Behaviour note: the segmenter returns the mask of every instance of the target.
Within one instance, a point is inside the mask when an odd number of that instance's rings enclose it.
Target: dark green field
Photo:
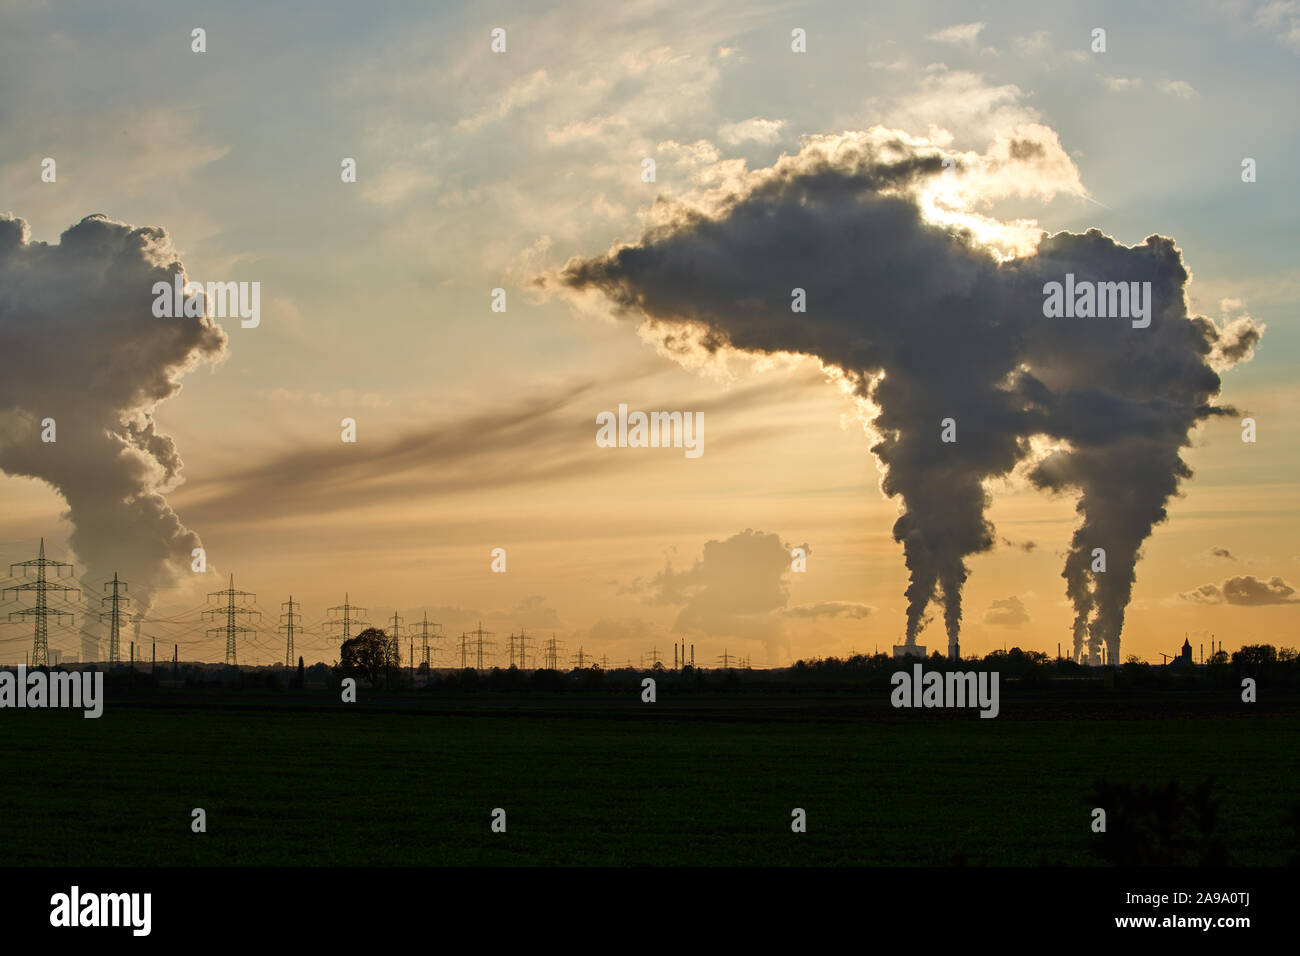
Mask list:
[[[1098,778],[1127,783],[1196,782],[1213,773],[1221,800],[1220,827],[1233,865],[1285,864],[1296,843],[1285,813],[1295,800],[1300,718],[1293,714],[1164,718],[924,719],[836,706],[835,700],[700,700],[678,707],[536,696],[431,713],[427,704],[330,706],[318,698],[281,705],[144,701],[111,705],[99,721],[62,710],[0,713],[0,805],[3,865],[295,864],[756,864],[983,865],[1094,864],[1088,795]],[[208,833],[190,833],[190,810],[206,809]],[[492,808],[507,809],[508,833],[491,833]],[[808,833],[789,830],[793,807],[807,810]]]

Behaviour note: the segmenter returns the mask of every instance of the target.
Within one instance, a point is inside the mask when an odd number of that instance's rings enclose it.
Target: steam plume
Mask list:
[[[939,591],[950,650],[957,649],[968,556],[990,550],[996,538],[986,514],[988,482],[1030,458],[1032,436],[1054,438],[1060,450],[1031,464],[1031,481],[1046,490],[1078,490],[1081,521],[1063,572],[1077,612],[1076,643],[1107,641],[1114,661],[1141,543],[1165,516],[1164,505],[1190,471],[1179,455],[1197,421],[1230,411],[1213,406],[1221,369],[1249,355],[1261,331],[1248,321],[1225,329],[1186,312],[1184,289],[1188,276],[1173,241],[1156,235],[1130,248],[1096,231],[1045,237],[1026,223],[998,223],[975,208],[1007,194],[1045,196],[1081,189],[1073,166],[1050,129],[1028,125],[996,141],[985,155],[949,154],[937,145],[885,128],[810,139],[799,153],[745,176],[738,187],[657,205],[640,240],[566,265],[557,281],[572,292],[597,289],[622,313],[638,317],[674,352],[732,350],[807,354],[838,370],[874,408],[883,493],[902,499],[894,532],[908,566],[906,640],[913,644]],[[1150,327],[1134,329],[1125,318],[1045,318],[1044,286],[1069,272],[1080,280],[1151,282],[1153,307]],[[1107,573],[1090,572],[1093,547],[1107,551]],[[795,287],[807,291],[807,313],[790,309]],[[941,442],[941,421],[955,419],[957,441]]]
[[[164,494],[179,482],[182,463],[172,438],[158,432],[152,414],[158,404],[180,392],[179,378],[201,362],[222,356],[226,335],[206,317],[154,318],[152,285],[185,271],[163,228],[136,228],[95,214],[64,231],[58,244],[31,242],[25,221],[0,215],[0,351],[8,360],[0,385],[0,471],[44,480],[63,496],[73,528],[71,545],[93,581],[111,578],[114,570],[131,583],[137,610],[148,606],[150,590],[170,583],[200,541],[169,506]],[[56,442],[41,442],[41,421],[55,419]]]

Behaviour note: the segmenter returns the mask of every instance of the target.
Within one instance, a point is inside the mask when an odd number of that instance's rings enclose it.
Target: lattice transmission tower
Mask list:
[[[25,576],[34,569],[37,580],[5,588],[0,594],[0,598],[8,601],[8,592],[35,593],[35,606],[10,612],[9,620],[31,617],[34,621],[34,634],[31,667],[43,667],[49,665],[48,636],[48,618],[54,617],[57,625],[64,616],[72,620],[74,613],[50,608],[48,598],[51,592],[61,595],[67,592],[80,592],[80,588],[59,584],[57,580],[65,568],[71,578],[73,564],[46,559],[43,537],[41,537],[38,558],[10,564],[10,577]],[[47,577],[47,569],[54,569],[54,580]],[[23,568],[22,574],[16,574],[14,568]]]
[[[128,589],[127,583],[119,580],[118,575],[115,571],[113,581],[104,583],[103,589],[113,588],[111,595],[101,597],[101,605],[108,603],[109,610],[98,613],[101,624],[107,616],[109,624],[109,664],[120,663],[120,634],[123,611],[131,599],[122,592]]]
[[[345,591],[345,602],[341,605],[326,609],[328,614],[340,614],[341,616],[325,621],[325,626],[327,630],[338,628],[342,638],[341,643],[345,643],[352,638],[352,627],[367,625],[369,624],[358,615],[364,615],[366,608],[350,605],[348,595]]]
[[[423,613],[423,618],[419,625],[422,642],[422,651],[423,665],[427,671],[431,668],[429,639],[431,635],[436,642],[442,637],[437,633],[438,623],[427,621],[427,611]]]
[[[224,626],[208,629],[207,633],[211,635],[224,634],[226,638],[225,663],[237,666],[237,639],[239,635],[256,633],[256,629],[238,624],[238,615],[245,615],[261,617],[260,612],[241,605],[244,599],[256,600],[256,594],[235,589],[233,585],[233,574],[230,575],[229,588],[209,593],[208,598],[225,598],[225,606],[220,606],[203,611],[201,617],[207,619],[210,614],[212,621],[223,615],[227,621]],[[237,598],[242,602],[236,605]]]
[[[282,608],[287,607],[287,612],[281,613],[280,617],[282,622],[277,629],[286,634],[286,668],[293,667],[294,647],[294,634],[301,631],[301,623],[302,617],[300,613],[295,612],[295,607],[301,607],[300,602],[295,602],[290,594],[288,602],[281,602]]]

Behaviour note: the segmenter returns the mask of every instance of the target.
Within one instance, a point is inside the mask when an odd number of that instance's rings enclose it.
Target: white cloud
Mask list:
[[[726,124],[719,129],[718,134],[723,141],[732,145],[737,145],[743,142],[751,141],[766,145],[772,145],[780,139],[782,129],[785,125],[785,120],[771,120],[754,117],[737,123]]]
[[[1271,0],[1257,9],[1252,20],[1254,26],[1274,34],[1279,42],[1293,51],[1300,54],[1300,0]]]
[[[1025,93],[1015,84],[992,86],[978,73],[950,69],[942,64],[934,64],[912,92],[891,99],[872,98],[872,121],[897,128],[916,131],[929,130],[928,138],[941,143],[959,142],[971,146],[982,146],[988,143],[996,132],[1040,121],[1040,113],[1024,103]]]
[[[1047,50],[1049,35],[1047,31],[1038,31],[1029,36],[1021,36],[1013,37],[1013,43],[1020,52],[1026,54],[1037,54]]]
[[[1177,80],[1173,81],[1165,81],[1161,86],[1161,90],[1166,93],[1184,99],[1189,99],[1194,98],[1198,95],[1196,90],[1188,83],[1182,80]]]
[[[983,21],[964,24],[954,25],[929,35],[927,38],[933,41],[955,45],[973,47],[977,45],[979,36],[986,25]]]
[[[458,131],[470,132],[505,118],[515,111],[538,101],[551,85],[546,70],[540,69],[507,88],[494,105],[470,116],[462,118],[455,126]]]
[[[1140,88],[1142,82],[1140,78],[1119,77],[1099,74],[1098,77],[1110,92],[1117,93]]]

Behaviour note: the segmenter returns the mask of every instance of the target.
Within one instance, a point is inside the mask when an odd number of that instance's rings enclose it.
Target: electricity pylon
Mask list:
[[[127,582],[120,582],[116,571],[113,580],[104,584],[103,589],[112,588],[111,596],[101,597],[101,604],[110,603],[110,610],[106,612],[100,612],[99,617],[101,624],[107,614],[110,626],[109,655],[108,659],[111,664],[120,662],[120,627],[123,609],[125,604],[130,603],[131,598],[119,593],[119,587],[123,590],[128,589]]]
[[[207,633],[211,635],[225,633],[226,639],[225,663],[237,665],[237,635],[256,633],[256,629],[237,624],[237,615],[243,614],[261,616],[257,610],[236,605],[235,601],[237,597],[241,599],[250,598],[255,601],[257,596],[250,592],[235,589],[233,585],[233,574],[231,574],[228,589],[209,593],[208,598],[219,597],[226,598],[226,605],[202,611],[201,618],[211,614],[214,621],[220,615],[224,615],[227,623],[222,627],[208,629]]]
[[[526,665],[526,655],[528,640],[525,630],[521,628],[519,635],[509,634],[509,658],[510,666],[516,666],[520,669],[524,669]],[[517,650],[518,661],[516,665],[516,651]]]
[[[280,617],[283,622],[277,629],[286,633],[286,668],[293,667],[294,645],[294,637],[295,631],[301,631],[301,613],[296,613],[294,609],[301,606],[299,602],[295,602],[290,594],[288,602],[281,602],[281,606],[289,608],[287,613],[281,613]]]
[[[45,557],[43,536],[40,541],[39,557],[10,565],[10,576],[15,578],[14,568],[24,568],[24,577],[28,568],[36,569],[37,581],[5,588],[0,594],[7,600],[8,591],[35,593],[35,607],[10,612],[9,617],[12,622],[15,618],[32,617],[35,623],[32,662],[33,667],[48,666],[48,618],[54,616],[57,625],[63,617],[73,618],[73,612],[49,609],[47,597],[49,592],[80,592],[79,588],[58,584],[57,579],[64,568],[68,569],[68,576],[72,575],[73,564],[51,560]],[[46,568],[54,568],[54,581],[47,579]]]
[[[585,654],[581,644],[576,654],[576,667],[581,670],[585,665],[586,661],[591,659]]]
[[[482,670],[485,647],[490,651],[495,647],[495,642],[483,640],[487,637],[493,636],[495,632],[487,632],[482,629],[480,620],[479,626],[476,630],[467,633],[463,632],[461,640],[461,665],[464,670],[468,665],[468,657],[471,646],[475,649],[476,659],[476,670]],[[475,637],[474,641],[470,641],[470,637]]]
[[[544,668],[552,670],[559,670],[559,644],[553,634],[552,638],[548,640],[544,648]]]
[[[400,666],[399,637],[401,624],[405,620],[399,617],[395,610],[392,620],[392,632],[390,638],[392,658],[393,666]]]
[[[353,625],[360,625],[368,623],[357,616],[353,616],[353,612],[365,613],[365,608],[350,605],[347,592],[345,592],[345,602],[341,605],[326,609],[328,614],[342,612],[342,617],[324,622],[327,629],[340,628],[343,644],[352,638],[351,629]]]
[[[427,611],[423,613],[423,618],[419,625],[421,629],[423,664],[427,671],[430,667],[430,650],[429,646],[430,628],[434,629],[433,636],[436,642],[440,635],[436,634],[436,629],[440,626],[435,622],[427,622]]]

